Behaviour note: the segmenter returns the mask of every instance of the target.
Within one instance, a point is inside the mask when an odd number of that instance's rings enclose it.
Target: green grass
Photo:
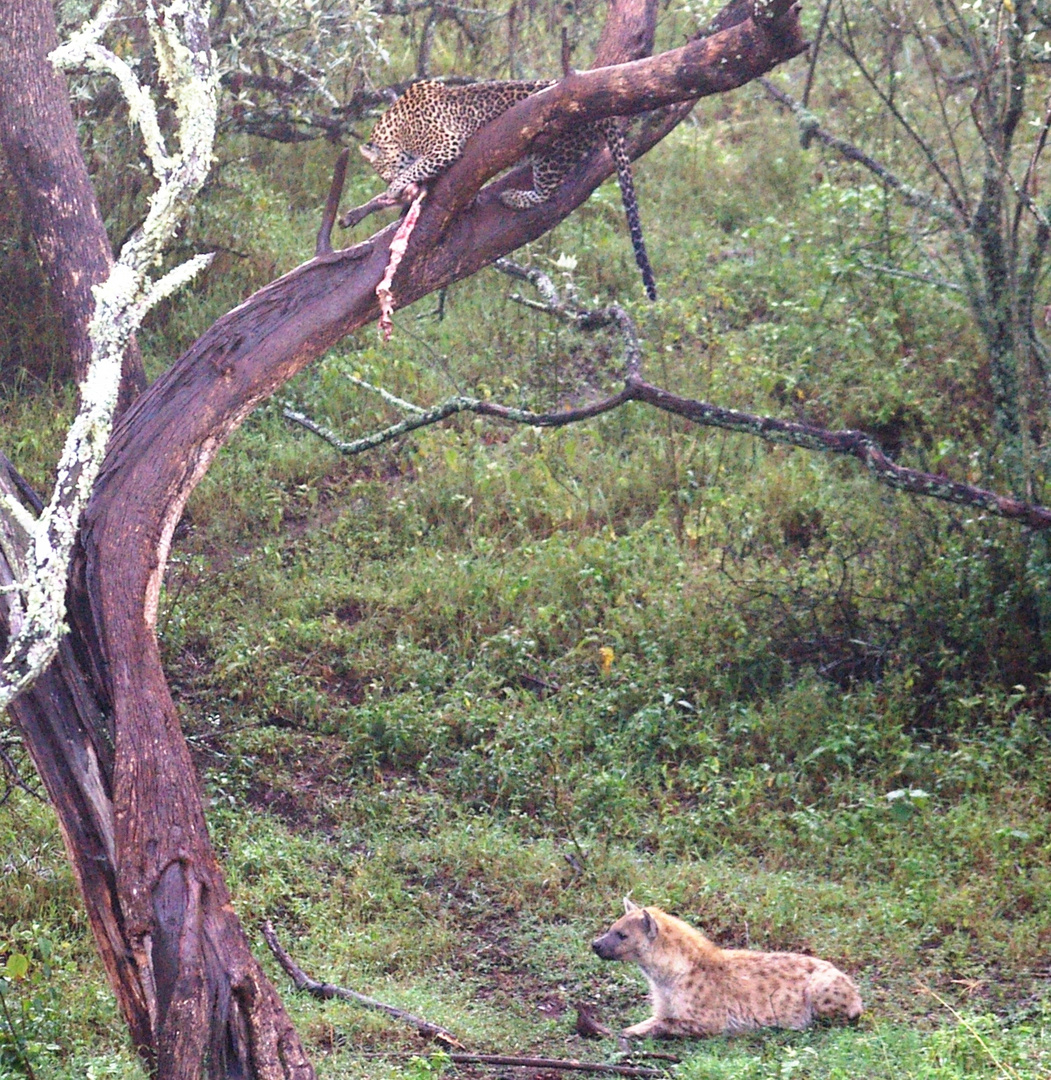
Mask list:
[[[669,1044],[687,1076],[1046,1076],[1048,1007],[1029,953],[1013,955],[1024,942],[990,895],[957,895],[954,881],[905,860],[896,878],[861,866],[859,853],[842,857],[852,868],[835,874],[812,860],[733,855],[669,859],[625,845],[586,845],[585,871],[579,874],[563,856],[581,853],[563,838],[525,840],[513,824],[463,813],[399,778],[356,786],[354,800],[324,800],[325,820],[292,820],[291,805],[260,789],[246,797],[247,805],[270,805],[270,812],[252,811],[212,787],[212,821],[240,912],[250,929],[269,916],[300,964],[314,976],[347,985],[445,1024],[475,1051],[609,1058],[612,1043],[584,1044],[571,1035],[574,1002],[589,1002],[613,1026],[645,1016],[643,981],[633,968],[603,964],[591,955],[587,942],[614,917],[622,894],[680,911],[726,945],[810,949],[854,971],[869,1009],[856,1029],[819,1028],[807,1033],[764,1032],[729,1040]],[[15,911],[19,891],[36,920],[15,922],[7,941],[32,955],[42,937],[60,943],[43,987],[46,1007],[31,1013],[47,1075],[82,1076],[92,1060],[99,1076],[135,1076],[128,1057],[116,1051],[113,1008],[76,910],[60,850],[47,846],[43,816],[30,805],[22,825],[40,816],[38,838],[23,838],[22,856],[35,845],[35,875],[63,886],[44,903],[28,894],[26,870],[4,877],[4,911]],[[342,1002],[320,1003],[294,994],[267,960],[324,1076],[406,1075],[406,1058],[422,1051],[414,1035],[385,1018]],[[934,941],[937,912],[956,921],[941,942]],[[363,810],[383,806],[381,824],[362,821]],[[1014,930],[1015,940],[997,943],[997,935]],[[397,1054],[385,1063],[368,1055]]]
[[[588,1002],[615,1028],[645,1016],[644,987],[636,970],[601,964],[587,947],[628,895],[678,912],[725,945],[813,950],[855,974],[868,1007],[860,1026],[672,1044],[682,1077],[1045,1077],[1051,918],[1046,550],[1013,526],[880,490],[856,465],[692,428],[634,405],[570,431],[514,429],[463,416],[364,458],[345,459],[265,405],[236,434],[193,496],[172,553],[159,622],[164,655],[208,799],[210,821],[239,911],[264,957],[258,922],[266,916],[305,970],[429,1016],[481,1051],[612,1058],[613,1043],[582,1044],[573,1034],[573,1002]],[[604,187],[569,221],[521,254],[590,301],[627,300],[643,334],[647,377],[679,392],[742,408],[875,431],[905,462],[996,483],[996,459],[982,448],[988,425],[981,360],[964,312],[913,283],[866,277],[855,255],[889,220],[878,191],[848,188],[826,162],[824,176],[749,90],[710,107],[702,126],[683,128],[638,169],[643,217],[663,299],[644,304],[613,186]],[[578,401],[617,385],[618,341],[578,335],[511,301],[508,282],[489,270],[450,289],[441,323],[431,298],[400,314],[388,347],[367,327],[288,387],[282,396],[351,437],[391,422],[397,411],[346,378],[348,371],[422,405],[464,392],[537,408]],[[17,791],[0,809],[0,960],[25,955],[2,986],[15,1031],[0,1024],[0,1076],[24,1076],[27,1053],[40,1077],[137,1077],[49,810]],[[185,242],[228,250],[200,287],[156,315],[142,338],[154,372],[231,304],[310,252],[330,149],[260,150],[246,142],[231,145]],[[324,1077],[424,1077],[447,1069],[410,1031],[351,1005],[298,997],[265,958]],[[4,444],[39,488],[60,437],[69,397],[21,392],[3,401]],[[351,177],[356,200],[376,187],[363,171]]]

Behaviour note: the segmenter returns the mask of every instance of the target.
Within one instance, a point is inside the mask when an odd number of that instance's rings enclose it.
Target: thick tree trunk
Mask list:
[[[91,287],[107,278],[114,259],[93,187],[79,145],[66,82],[46,57],[59,44],[50,0],[5,0],[0,7],[0,144],[20,193],[22,204],[51,288],[52,302],[58,311],[78,382],[84,378],[92,353],[87,327],[95,306]],[[147,385],[140,353],[134,339],[125,354],[118,413]]]
[[[276,995],[252,956],[235,915],[207,833],[196,779],[161,665],[154,630],[159,594],[171,536],[187,498],[224,442],[255,406],[351,330],[377,318],[375,288],[387,264],[393,226],[353,249],[314,259],[262,290],[219,321],[128,410],[115,432],[83,526],[70,589],[71,642],[91,695],[83,721],[70,718],[82,708],[68,701],[52,716],[46,703],[27,698],[21,724],[54,794],[112,984],[137,1044],[162,1079],[197,1080],[204,1068],[210,1077],[307,1078],[314,1073]],[[761,6],[777,18],[756,24],[738,0],[743,16],[718,36],[659,58],[632,64],[630,79],[616,66],[582,74],[512,110],[496,150],[513,162],[540,128],[657,108],[744,83],[802,50],[802,39],[788,0]],[[505,209],[491,191],[471,202],[488,169],[494,141],[485,129],[453,170],[431,193],[393,288],[400,306],[471,273],[547,230],[587,197],[612,168],[601,154],[573,174],[550,202],[526,214]],[[615,0],[601,56],[604,62],[626,60],[652,40],[656,0]],[[636,153],[653,144],[684,112],[679,106],[645,126],[634,142]]]

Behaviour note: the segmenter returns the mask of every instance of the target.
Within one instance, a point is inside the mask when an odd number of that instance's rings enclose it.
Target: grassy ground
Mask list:
[[[176,539],[159,623],[165,656],[208,798],[211,824],[245,925],[269,918],[305,970],[420,1013],[453,1029],[472,1050],[612,1059],[613,1042],[585,1043],[573,1034],[574,1002],[588,1003],[615,1028],[646,1015],[639,973],[599,962],[587,947],[628,895],[679,913],[725,945],[813,951],[856,975],[868,1009],[859,1026],[670,1045],[684,1077],[1047,1077],[1051,811],[1041,547],[1013,527],[880,491],[855,466],[694,429],[634,407],[560,434],[459,419],[362,459],[345,459],[265,406],[250,418],[200,486]],[[683,129],[639,173],[643,215],[664,299],[643,305],[613,186],[602,189],[571,221],[521,255],[598,301],[631,297],[650,379],[721,404],[871,429],[908,462],[995,479],[983,445],[982,369],[964,313],[913,284],[864,276],[853,255],[887,223],[878,192],[840,187],[800,151],[791,132],[743,94],[706,126]],[[434,300],[402,313],[387,349],[367,329],[288,388],[287,399],[349,436],[389,423],[398,413],[346,377],[350,372],[424,405],[462,391],[538,407],[584,399],[614,384],[620,358],[616,339],[585,338],[511,302],[506,281],[489,271],[449,291],[444,322],[429,317]],[[21,792],[0,807],[5,1020],[0,1020],[0,1074],[69,1077],[139,1077],[98,966],[49,810]],[[309,253],[328,162],[322,152],[254,162],[248,150],[227,162],[187,241],[239,251],[144,335],[155,370],[243,294]],[[409,1031],[352,1006],[297,997],[273,969],[323,1077],[431,1077],[449,1068]],[[39,487],[68,401],[21,395],[4,402],[4,444]]]

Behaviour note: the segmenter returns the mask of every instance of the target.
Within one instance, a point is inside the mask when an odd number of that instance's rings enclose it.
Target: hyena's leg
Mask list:
[[[662,1018],[652,1017],[644,1022],[624,1030],[620,1035],[627,1038],[692,1038],[714,1036],[724,1033],[726,1029],[725,1021],[712,1016],[703,1016],[689,1020],[670,1017]]]
[[[622,1037],[631,1038],[660,1037],[663,1033],[661,1026],[663,1021],[654,1016],[640,1023],[624,1029],[621,1033]]]

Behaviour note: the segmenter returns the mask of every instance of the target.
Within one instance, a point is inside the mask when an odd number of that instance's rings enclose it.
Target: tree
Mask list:
[[[5,29],[0,38],[0,145],[15,179],[64,331],[77,383],[85,379],[92,354],[88,326],[94,305],[91,288],[105,280],[113,266],[113,256],[91,180],[79,148],[66,83],[47,57],[59,44],[52,8],[45,0],[14,0],[4,9]],[[146,384],[141,358],[133,336],[125,349],[120,408],[124,409]]]
[[[908,210],[876,252],[859,252],[859,260],[871,274],[906,276],[963,296],[984,343],[988,362],[988,383],[996,445],[987,449],[1013,491],[1029,500],[1043,498],[1047,476],[1051,354],[1046,338],[1046,261],[1051,232],[1051,206],[1040,198],[1040,174],[1051,125],[1046,99],[1051,20],[1043,3],[961,3],[945,0],[916,5],[886,3],[858,6],[827,1],[823,10],[819,40],[827,43],[818,62],[816,51],[801,99],[796,101],[781,88],[766,83],[770,95],[795,110],[806,146],[816,142],[877,178]],[[828,42],[861,78],[853,112],[858,119],[846,138],[833,132],[812,109],[812,91],[822,91],[822,75],[836,82],[835,53],[826,48]],[[891,146],[876,130],[902,135]]]
[[[223,317],[133,405],[114,432],[78,538],[68,598],[71,638],[44,678],[15,704],[17,720],[59,812],[104,963],[137,1047],[161,1077],[308,1077],[313,1070],[279,1000],[253,956],[234,912],[208,835],[188,753],[160,662],[154,627],[167,549],[187,497],[227,438],[254,406],[349,331],[377,317],[375,286],[387,264],[393,229],[385,229],[363,244],[312,259]],[[675,127],[698,97],[737,87],[803,50],[797,15],[788,1],[731,0],[704,37],[649,60],[657,9],[652,1],[614,0],[598,52],[597,70],[569,75],[555,90],[520,104],[474,138],[463,158],[432,188],[395,284],[400,305],[461,278],[546,230],[575,208],[612,169],[605,152],[584,163],[549,203],[528,215],[508,211],[495,196],[503,182],[475,197],[487,179],[577,122],[650,112],[628,143],[637,156]],[[8,593],[9,627],[21,613]]]

